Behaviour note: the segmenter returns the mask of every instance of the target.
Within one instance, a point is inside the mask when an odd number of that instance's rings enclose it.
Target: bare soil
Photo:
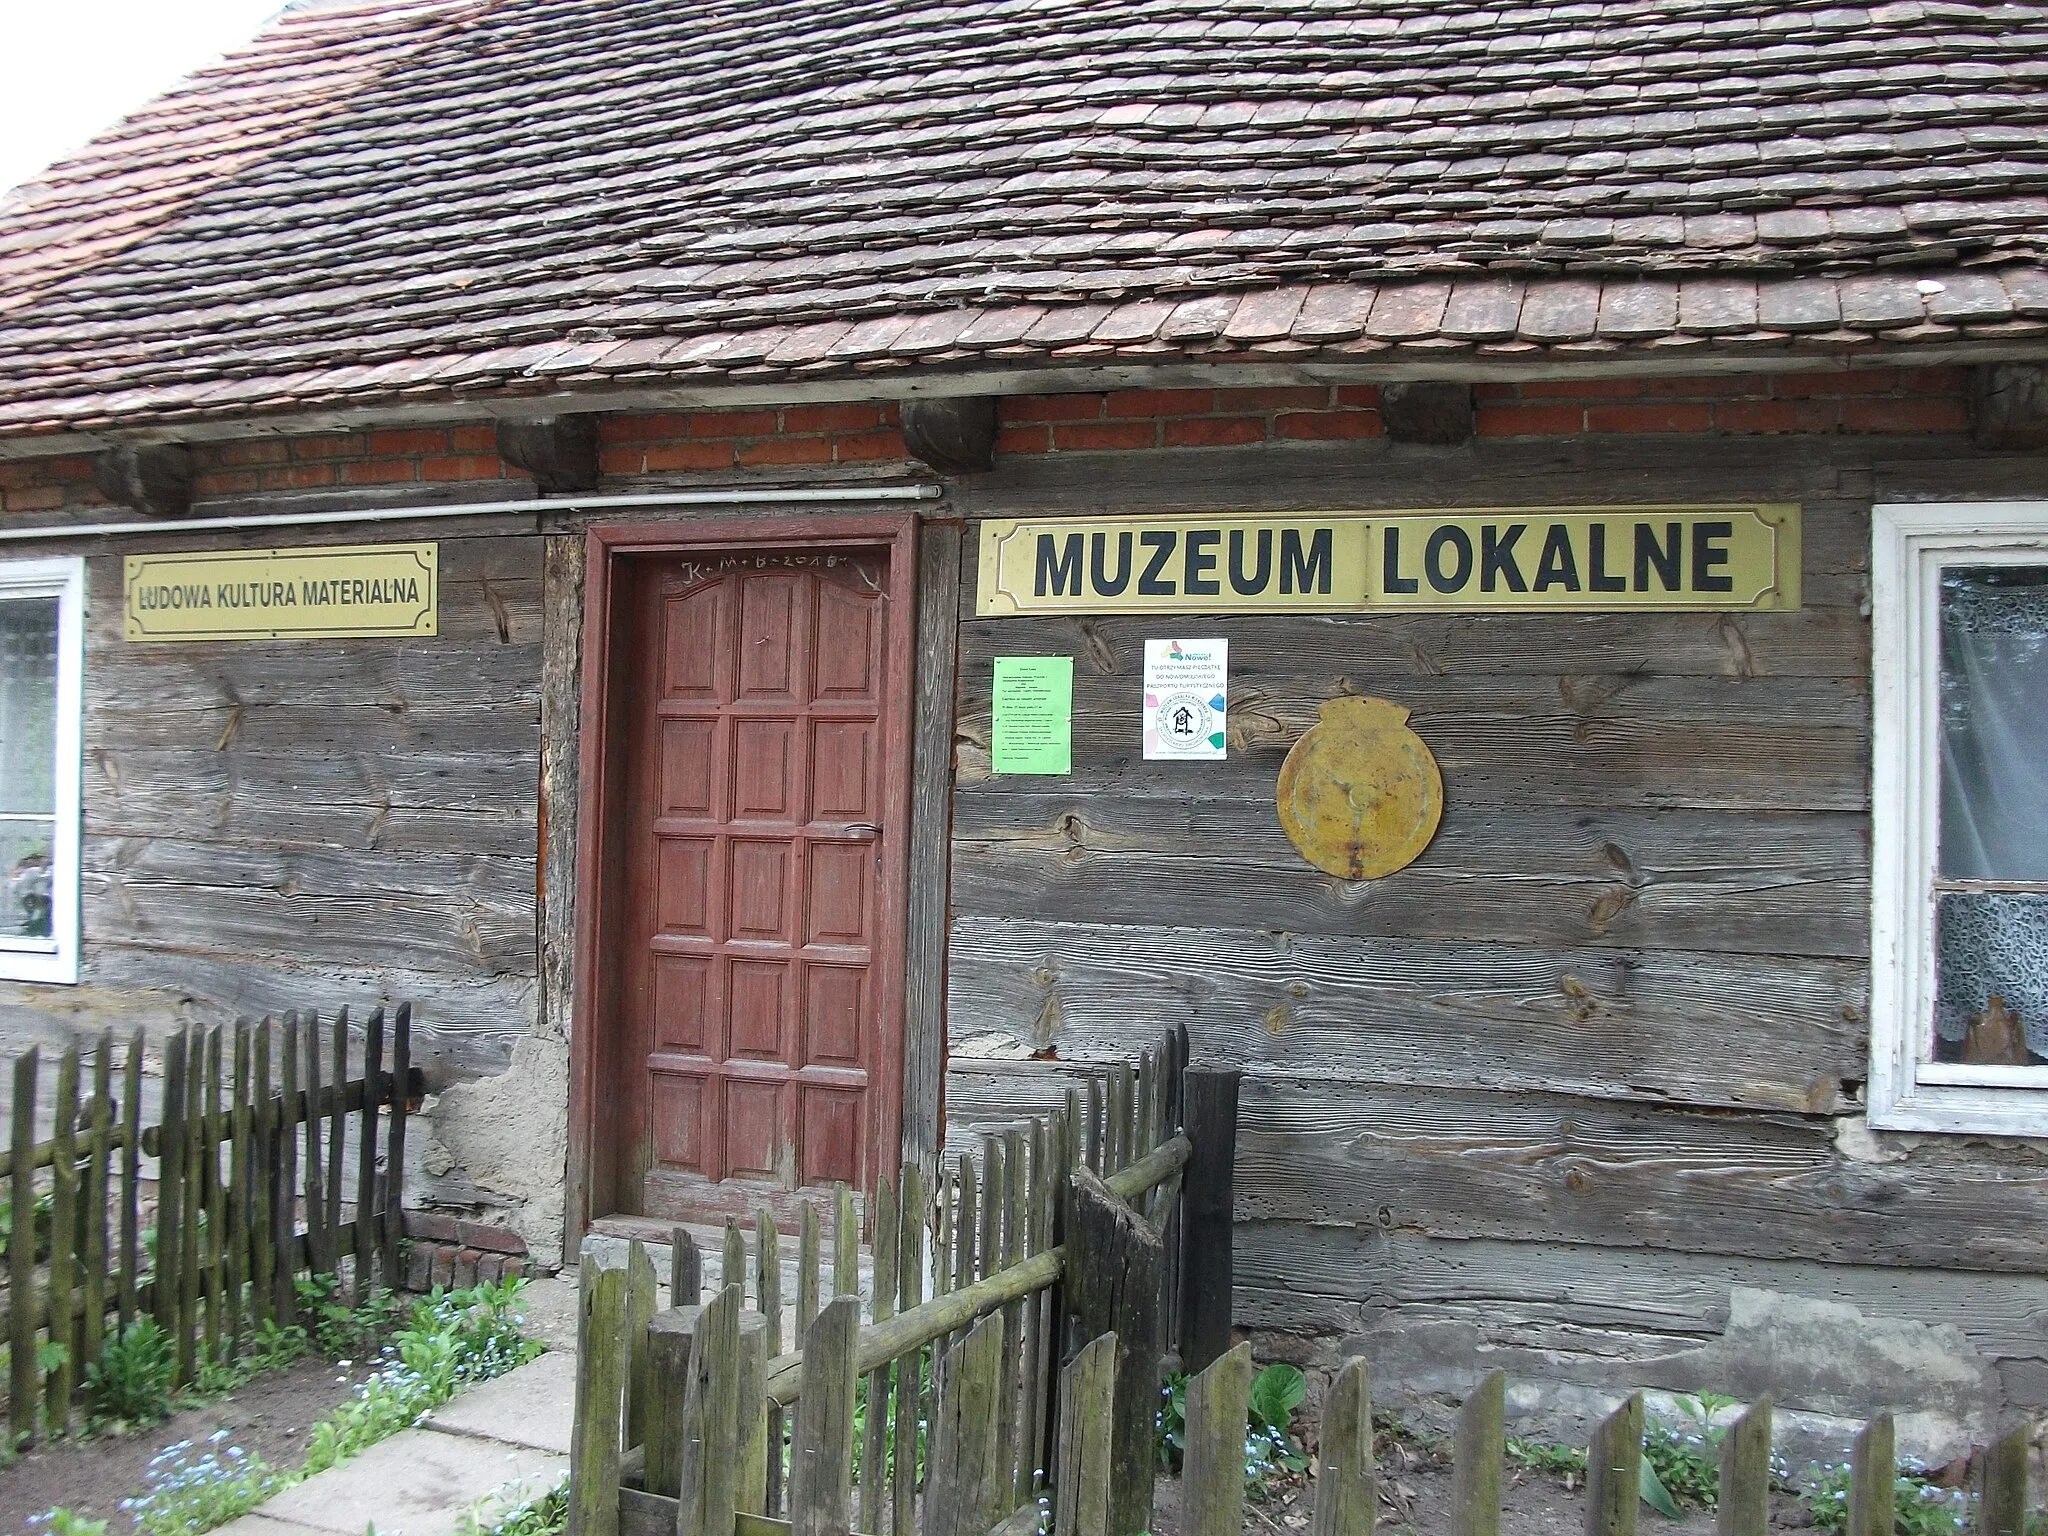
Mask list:
[[[0,1534],[24,1536],[29,1518],[59,1506],[109,1522],[110,1536],[128,1536],[133,1524],[120,1510],[121,1500],[148,1492],[146,1469],[158,1452],[183,1440],[198,1446],[220,1429],[229,1431],[229,1442],[281,1471],[301,1463],[307,1428],[350,1396],[354,1383],[370,1374],[376,1362],[359,1362],[351,1369],[317,1357],[303,1360],[287,1370],[261,1375],[232,1394],[183,1411],[158,1425],[36,1445],[0,1471]]]
[[[1412,1462],[1398,1445],[1379,1467],[1381,1536],[1448,1536],[1452,1477],[1448,1466]],[[1584,1487],[1568,1487],[1559,1476],[1510,1466],[1503,1470],[1501,1536],[1583,1536],[1586,1526]],[[1246,1499],[1244,1536],[1297,1536],[1308,1529],[1314,1498],[1313,1480],[1293,1477],[1275,1486],[1263,1499]],[[1680,1521],[1667,1520],[1644,1507],[1639,1522],[1641,1536],[1713,1536],[1715,1524],[1712,1510],[1688,1510]],[[1179,1479],[1161,1476],[1156,1487],[1151,1536],[1183,1536]],[[1774,1494],[1770,1522],[1776,1531],[1805,1531],[1811,1523],[1798,1500]]]

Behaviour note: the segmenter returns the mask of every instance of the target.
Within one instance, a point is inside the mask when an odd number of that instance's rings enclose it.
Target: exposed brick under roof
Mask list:
[[[1948,346],[2048,348],[2048,4],[1759,5],[1736,0],[1604,0],[1517,9],[1408,0],[978,0],[922,7],[877,0],[409,0],[304,8],[0,208],[0,433],[14,436],[498,394],[1104,363],[1259,360],[1538,368],[1605,358],[1869,357]]]

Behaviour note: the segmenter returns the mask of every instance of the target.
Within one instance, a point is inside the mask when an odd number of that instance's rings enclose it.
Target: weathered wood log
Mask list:
[[[650,1387],[650,1359],[647,1329],[656,1309],[656,1278],[653,1263],[644,1245],[637,1239],[630,1242],[626,1267],[626,1295],[625,1330],[627,1351],[625,1427],[621,1443],[628,1449],[643,1442]]]
[[[1640,1393],[1632,1395],[1595,1428],[1588,1450],[1586,1509],[1586,1536],[1635,1536],[1640,1496],[1641,1445],[1644,1417],[1643,1398]]]
[[[1716,1536],[1767,1536],[1769,1526],[1770,1464],[1774,1407],[1769,1396],[1760,1397],[1726,1430],[1719,1451],[1719,1488],[1716,1505]]]
[[[1504,1448],[1505,1371],[1496,1370],[1483,1379],[1461,1406],[1456,1423],[1450,1527],[1451,1536],[1497,1536],[1500,1524],[1502,1475]]]
[[[1340,1368],[1325,1399],[1317,1456],[1315,1491],[1309,1536],[1372,1536],[1377,1518],[1377,1490],[1368,1366],[1363,1358],[1353,1356]]]
[[[1443,445],[1467,443],[1475,431],[1475,412],[1471,385],[1463,383],[1424,381],[1393,381],[1380,385],[1378,411],[1388,437],[1395,442]]]
[[[1183,1175],[1180,1220],[1179,1282],[1180,1356],[1185,1370],[1199,1373],[1230,1347],[1234,1243],[1234,1192],[1238,1099],[1241,1074],[1237,1068],[1190,1067],[1182,1076],[1183,1122],[1192,1150]]]
[[[998,401],[992,396],[905,400],[900,408],[903,437],[910,454],[943,475],[955,476],[992,471],[997,430]]]
[[[1109,1427],[1114,1415],[1120,1352],[1115,1336],[1105,1334],[1090,1341],[1064,1367],[1061,1374],[1058,1454],[1056,1461],[1056,1500],[1054,1529],[1062,1536],[1110,1536],[1113,1531],[1114,1463]]]
[[[187,516],[192,508],[192,471],[190,450],[182,443],[116,444],[93,457],[94,484],[107,499],[153,518],[177,518]]]
[[[1250,1343],[1246,1342],[1231,1348],[1188,1379],[1185,1401],[1186,1448],[1181,1487],[1184,1531],[1190,1536],[1242,1536],[1245,1475],[1245,1439],[1253,1366]]]
[[[742,1429],[739,1420],[740,1334],[743,1292],[736,1278],[724,1286],[696,1317],[680,1419],[682,1425],[676,1536],[733,1536],[740,1470],[739,1457]]]
[[[2023,1536],[2027,1528],[2028,1464],[2032,1426],[2023,1424],[2010,1429],[1985,1448],[1980,1459],[1979,1500],[1975,1529],[1979,1536]]]
[[[844,1295],[827,1304],[803,1340],[803,1388],[792,1437],[789,1510],[792,1536],[845,1536],[849,1529],[853,1455],[853,1427],[857,1373],[858,1300]]]
[[[1894,1526],[1897,1469],[1893,1415],[1883,1412],[1865,1424],[1852,1443],[1847,1521],[1843,1536],[1891,1536]]]
[[[1110,1536],[1134,1536],[1149,1529],[1155,1464],[1155,1435],[1161,1342],[1159,1335],[1164,1258],[1161,1236],[1093,1174],[1084,1169],[1071,1173],[1066,1253],[1065,1302],[1071,1316],[1069,1336],[1091,1339],[1112,1332],[1118,1341],[1117,1386],[1110,1426],[1112,1489]]]
[[[617,1536],[619,1517],[618,1483],[627,1353],[624,1336],[626,1277],[622,1270],[601,1268],[593,1261],[580,1266],[576,1406],[571,1452],[571,1490],[568,1523],[569,1536]]]
[[[2048,448],[2048,367],[2030,363],[1981,364],[1972,371],[1970,398],[1971,436],[1978,447],[2001,451],[2024,451]]]
[[[501,419],[497,425],[497,450],[503,460],[533,475],[536,491],[542,495],[594,491],[600,480],[598,421],[596,414],[580,413],[525,420]]]
[[[931,1429],[928,1476],[924,1501],[923,1536],[981,1536],[1008,1512],[1012,1499],[1006,1446],[996,1431],[996,1399],[1005,1340],[1001,1314],[984,1319],[942,1357],[937,1375],[937,1414]]]

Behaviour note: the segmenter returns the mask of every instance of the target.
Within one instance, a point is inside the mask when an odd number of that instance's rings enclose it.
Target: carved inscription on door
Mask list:
[[[650,571],[642,589],[633,783],[636,830],[628,851],[635,935],[622,999],[638,1049],[644,1214],[675,1217],[729,1204],[733,1197],[844,1179],[861,1189],[870,1176],[877,1037],[876,967],[883,871],[898,829],[887,826],[886,689],[886,555],[876,552],[691,558]]]

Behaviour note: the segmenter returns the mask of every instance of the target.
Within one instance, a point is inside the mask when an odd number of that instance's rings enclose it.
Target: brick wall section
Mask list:
[[[507,1228],[429,1212],[405,1212],[403,1219],[407,1244],[405,1290],[423,1293],[436,1287],[463,1288],[512,1276],[527,1278],[536,1273],[523,1239]]]
[[[1959,433],[1967,430],[1967,370],[1952,368],[1752,376],[1534,382],[1476,385],[1477,431],[1490,437],[1574,435],[1588,433]],[[1127,451],[1367,438],[1383,435],[1377,387],[1343,386],[1137,390],[1007,398],[1000,407],[999,455]],[[896,406],[885,403],[839,403],[708,411],[613,414],[600,420],[601,471],[613,479],[714,472],[796,470],[907,461]],[[486,423],[250,439],[194,446],[195,494],[201,499],[335,488],[507,481],[507,496],[531,495],[531,481],[497,456],[494,427]],[[0,463],[0,515],[106,505],[93,484],[90,457],[74,455]]]
[[[600,468],[605,475],[634,476],[676,472],[866,463],[907,458],[894,404],[815,404],[722,411],[608,416],[600,419]]]

